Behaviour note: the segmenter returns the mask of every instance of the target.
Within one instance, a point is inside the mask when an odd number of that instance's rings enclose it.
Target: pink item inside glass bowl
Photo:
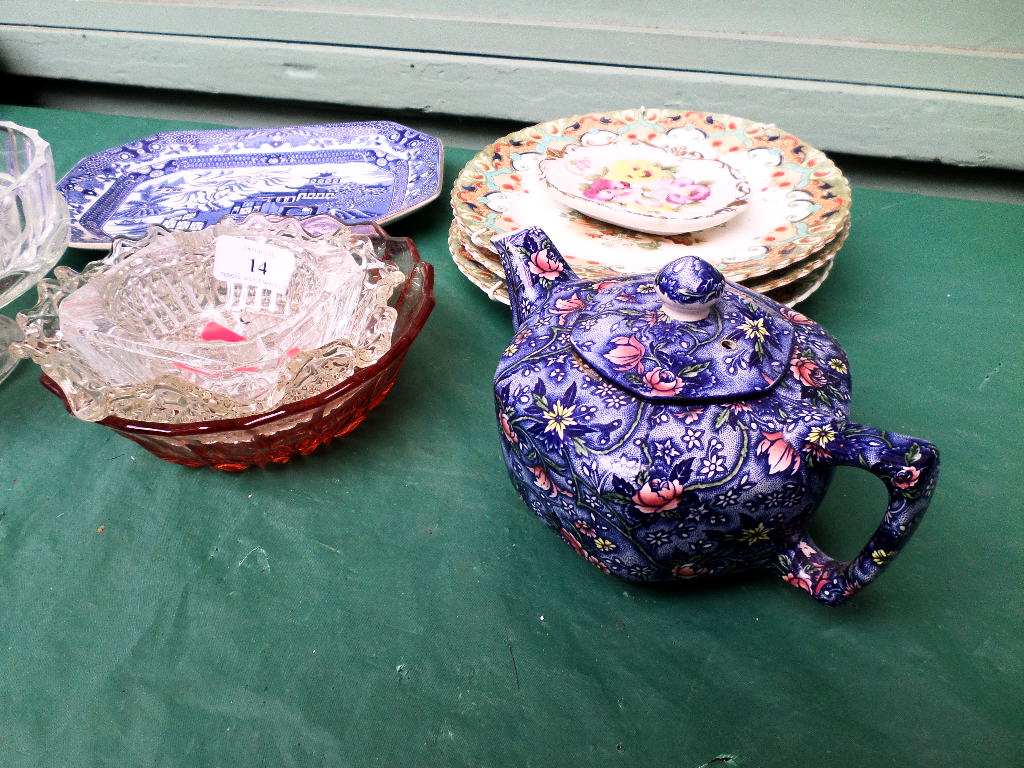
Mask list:
[[[279,405],[268,412],[243,417],[180,423],[141,421],[111,415],[97,422],[134,441],[162,459],[191,467],[207,466],[228,471],[239,471],[254,465],[262,467],[272,463],[286,463],[296,454],[304,455],[357,427],[383,399],[394,385],[408,349],[424,325],[434,305],[432,266],[420,259],[417,249],[409,238],[389,238],[376,224],[354,227],[381,241],[380,258],[397,266],[407,278],[395,289],[390,304],[397,312],[391,347],[371,365],[356,370],[352,375],[314,395]],[[41,382],[62,400],[71,412],[67,397],[56,382],[44,374]]]

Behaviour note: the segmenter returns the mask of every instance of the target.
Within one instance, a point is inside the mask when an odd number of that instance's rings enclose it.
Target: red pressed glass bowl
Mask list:
[[[322,445],[353,430],[385,397],[395,382],[408,349],[424,325],[434,305],[432,266],[421,260],[412,241],[407,238],[387,238],[386,260],[395,263],[407,277],[404,283],[397,288],[390,303],[397,311],[391,348],[372,365],[357,370],[354,374],[316,396],[281,405],[266,413],[239,418],[176,424],[134,421],[112,416],[97,422],[134,441],[162,459],[191,467],[205,466],[228,471],[239,471],[252,466],[287,463],[295,454],[307,455]],[[41,383],[69,405],[60,387],[44,374]]]

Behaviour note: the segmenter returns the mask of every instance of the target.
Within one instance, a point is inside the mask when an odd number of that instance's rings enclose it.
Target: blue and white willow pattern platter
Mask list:
[[[253,212],[301,217],[328,213],[348,223],[392,221],[434,200],[441,191],[444,149],[437,138],[389,121],[263,128],[165,132],[148,136],[82,159],[57,185],[70,206],[72,247],[105,249],[116,236],[141,237],[151,224],[174,230],[199,231],[227,216],[242,217]]]

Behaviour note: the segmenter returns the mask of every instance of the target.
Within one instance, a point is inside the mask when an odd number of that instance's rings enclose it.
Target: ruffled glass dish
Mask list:
[[[68,245],[68,208],[62,197],[56,192],[54,167],[50,147],[35,130],[7,122],[0,122],[0,308],[4,307],[23,293],[42,277],[59,259]],[[19,360],[7,351],[10,344],[21,338],[15,321],[0,315],[0,382],[6,378]]]
[[[287,367],[292,377],[279,404],[263,412],[200,388],[178,377],[168,377],[147,386],[109,387],[85,397],[98,412],[98,422],[135,441],[162,459],[189,466],[206,466],[231,471],[289,461],[296,453],[305,454],[356,427],[390,390],[413,340],[422,328],[434,305],[432,267],[420,259],[411,239],[388,237],[376,224],[353,227],[352,234],[369,242],[377,259],[400,270],[405,280],[390,293],[387,306],[394,311],[395,320],[390,346],[369,365],[358,366],[350,346],[331,343],[292,358]],[[34,357],[44,371],[43,384],[60,397],[72,414],[84,390],[67,379],[67,347],[59,337],[56,312],[59,307],[61,287],[52,280],[40,285],[40,302],[32,313],[19,316],[29,341],[17,347],[18,354]],[[326,216],[302,222],[307,231],[337,228],[338,222]],[[53,350],[64,353],[60,363]]]
[[[372,242],[340,225],[330,234],[310,234],[294,219],[253,214],[238,224],[227,219],[198,233],[153,228],[140,240],[117,239],[110,257],[90,264],[81,275],[65,268],[57,272],[63,297],[56,304],[60,332],[72,373],[59,383],[67,391],[83,380],[85,389],[143,385],[171,376],[260,412],[280,403],[296,369],[291,360],[331,342],[358,367],[370,364],[389,346],[395,312],[387,304],[391,291],[404,279],[397,266],[377,260]],[[77,413],[92,421],[95,409],[84,415],[74,401]]]

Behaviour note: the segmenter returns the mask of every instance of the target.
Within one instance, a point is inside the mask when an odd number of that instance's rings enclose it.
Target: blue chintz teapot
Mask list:
[[[824,329],[795,311],[722,278],[716,268],[693,256],[668,263],[658,274],[603,281],[579,281],[543,231],[531,227],[495,241],[505,269],[516,332],[495,374],[496,408],[509,475],[522,500],[578,554],[605,572],[639,583],[710,576],[748,568],[777,568],[784,580],[831,606],[844,602],[883,570],[911,536],[932,496],[939,464],[937,448],[925,441],[847,422],[850,382],[845,353]],[[830,558],[808,537],[807,528],[836,465],[863,467],[884,480],[890,499],[882,521],[864,549],[849,563]]]

